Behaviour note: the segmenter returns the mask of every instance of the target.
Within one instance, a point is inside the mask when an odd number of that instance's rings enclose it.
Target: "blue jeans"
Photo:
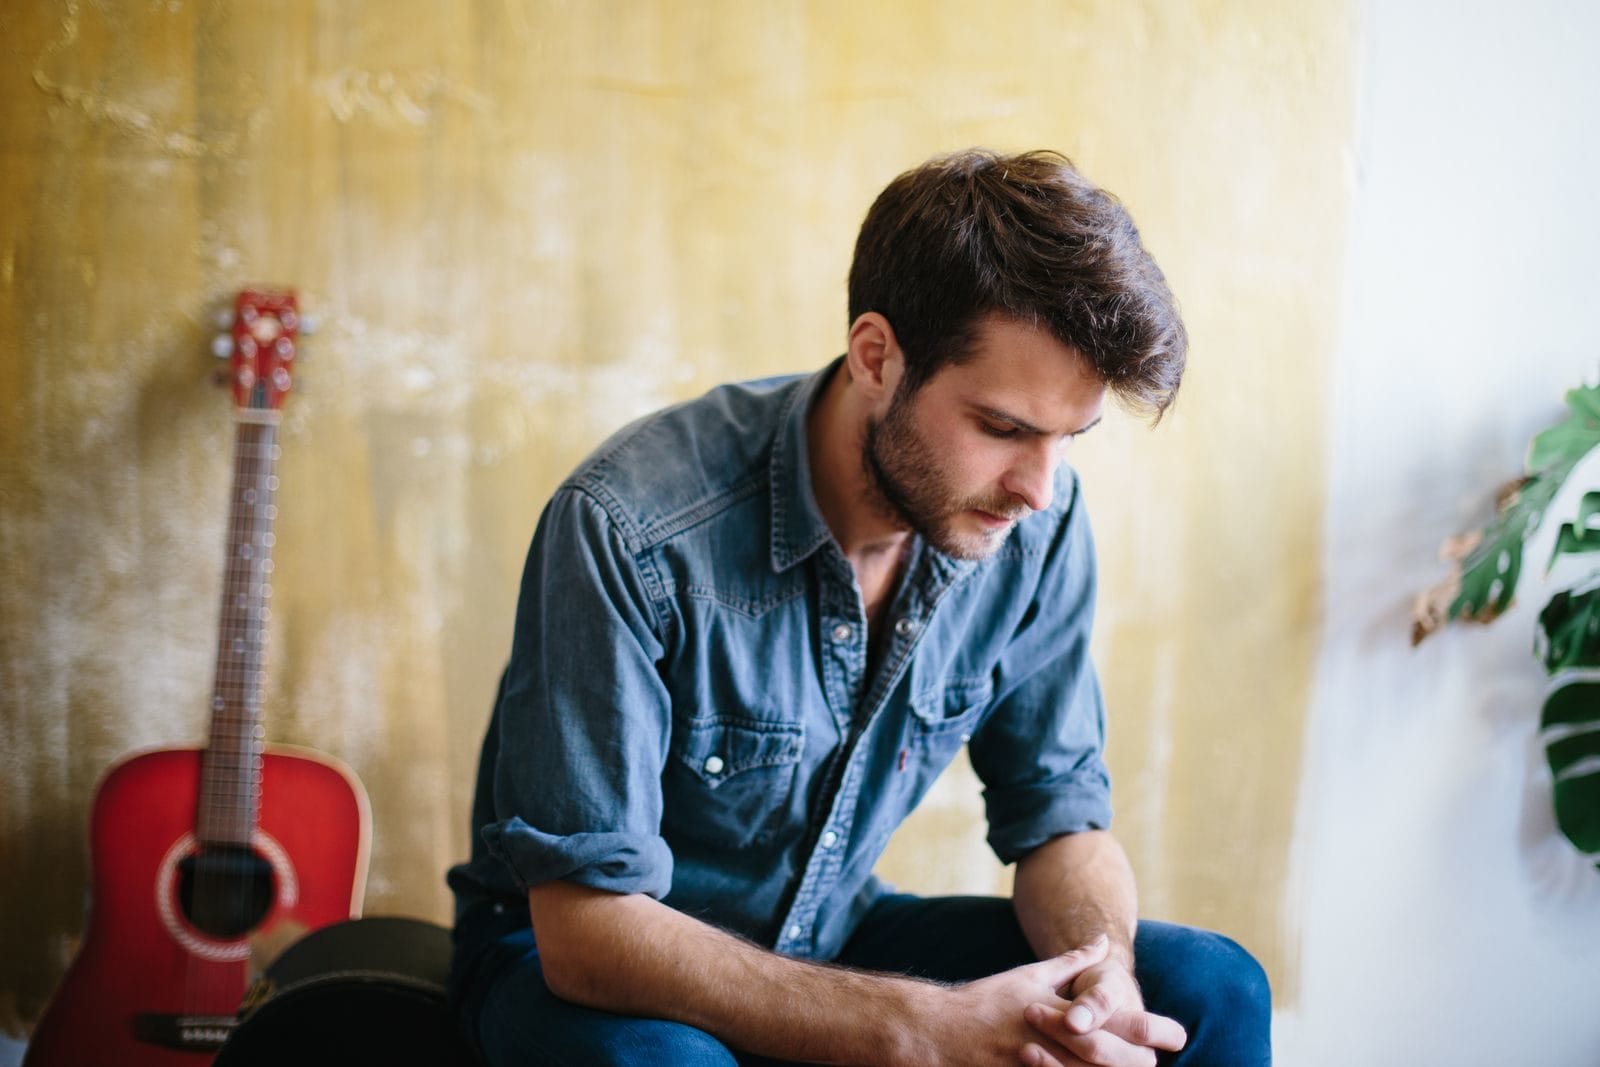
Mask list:
[[[696,1067],[755,1067],[776,1062],[730,1049],[705,1031],[673,1021],[619,1016],[562,1001],[547,990],[531,934],[520,916],[484,914],[458,922],[456,967],[451,990],[465,1027],[489,1067],[681,1065]],[[1207,931],[1166,923],[1141,921],[1135,938],[1136,972],[1148,1010],[1177,1019],[1188,1030],[1188,1044],[1180,1054],[1161,1054],[1158,1062],[1169,1067],[1268,1067],[1270,1063],[1270,995],[1266,976],[1256,960],[1232,940]],[[1035,961],[1007,899],[976,897],[921,898],[897,894],[883,899],[868,912],[836,962],[856,968],[907,974],[945,982],[969,981]]]

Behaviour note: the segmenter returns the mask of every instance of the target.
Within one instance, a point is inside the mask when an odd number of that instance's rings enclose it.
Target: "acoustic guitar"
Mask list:
[[[208,743],[204,749],[163,749],[130,756],[110,769],[97,788],[90,817],[91,893],[87,929],[78,953],[31,1038],[24,1067],[192,1067],[210,1063],[233,1027],[248,985],[277,952],[306,932],[357,916],[364,893],[370,821],[365,791],[348,767],[312,752],[265,747],[261,717],[269,611],[280,411],[292,381],[300,323],[295,295],[288,291],[246,290],[234,302],[229,365],[237,425],[224,580]]]

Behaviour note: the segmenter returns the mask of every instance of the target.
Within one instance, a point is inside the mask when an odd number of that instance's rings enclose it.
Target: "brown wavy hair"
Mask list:
[[[978,323],[987,315],[1001,313],[1048,330],[1058,340],[1082,354],[1123,404],[1158,421],[1175,397],[1186,361],[1187,333],[1164,275],[1144,246],[1130,216],[1116,198],[1088,181],[1064,155],[1044,150],[1008,156],[976,149],[934,159],[899,176],[884,189],[868,212],[858,236],[848,286],[850,320],[872,310],[887,318],[905,355],[905,387],[915,391],[942,367],[968,358]]]

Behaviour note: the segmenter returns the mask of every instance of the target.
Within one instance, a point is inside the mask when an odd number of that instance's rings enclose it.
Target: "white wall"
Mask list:
[[[1488,518],[1493,488],[1520,472],[1528,439],[1558,415],[1561,394],[1600,366],[1600,81],[1595,72],[1600,6],[1580,0],[1526,4],[1373,0],[1366,14],[1341,345],[1332,371],[1324,635],[1297,835],[1295,885],[1303,983],[1294,1009],[1278,1016],[1278,1062],[1286,1067],[1419,1065],[1600,1065],[1600,876],[1556,835],[1536,725],[1544,675],[1531,656],[1532,622],[1542,602],[1528,595],[1492,627],[1449,629],[1414,651],[1407,647],[1409,596],[1444,573],[1434,557],[1440,540]]]

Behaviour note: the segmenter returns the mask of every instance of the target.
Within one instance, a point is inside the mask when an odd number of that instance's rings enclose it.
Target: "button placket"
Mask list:
[[[867,748],[859,735],[823,824],[827,828],[819,837],[808,858],[799,888],[784,920],[783,947],[790,949],[801,949],[800,938],[814,931],[818,910],[835,889],[846,858],[842,849],[838,848],[843,836],[832,827],[848,828],[854,819]],[[792,934],[795,929],[802,931],[800,935]]]

